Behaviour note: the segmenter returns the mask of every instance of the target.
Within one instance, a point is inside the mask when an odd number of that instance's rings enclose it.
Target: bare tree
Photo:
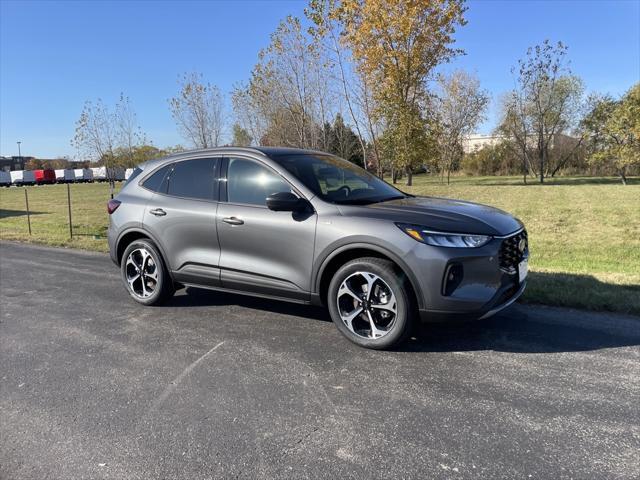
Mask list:
[[[458,69],[449,75],[442,75],[437,79],[440,91],[434,102],[435,112],[439,126],[439,149],[441,156],[442,172],[447,171],[447,183],[450,183],[450,175],[453,168],[461,159],[463,148],[462,144],[464,137],[470,134],[484,119],[484,113],[489,102],[489,96],[487,91],[481,89],[479,79],[475,76]]]
[[[136,150],[142,146],[145,137],[137,122],[137,118],[129,98],[121,94],[119,100],[113,108],[108,107],[100,98],[94,103],[90,101],[85,102],[83,109],[76,124],[75,135],[71,142],[81,156],[90,160],[102,162],[106,168],[111,187],[111,193],[113,197],[114,183],[114,166],[121,165],[133,166],[137,161],[134,157]]]
[[[145,137],[140,128],[137,122],[137,117],[135,112],[128,97],[121,93],[119,101],[116,104],[114,114],[115,127],[116,131],[115,134],[118,139],[119,147],[127,157],[127,162],[128,166],[133,166],[135,149],[145,143]]]
[[[538,175],[541,183],[548,174],[554,175],[571,155],[572,151],[557,160],[555,167],[550,164],[550,153],[557,135],[564,133],[569,134],[577,129],[582,105],[583,84],[579,78],[571,74],[566,58],[567,47],[560,42],[554,45],[546,39],[542,44],[528,49],[526,58],[520,60],[518,65],[515,91],[507,98],[504,120],[500,128],[509,136],[518,139],[521,148],[524,161]],[[528,161],[527,150],[533,148],[537,163],[537,167]],[[582,137],[575,144],[576,149],[582,142]]]
[[[117,146],[118,133],[116,126],[115,116],[100,98],[94,103],[90,101],[85,102],[83,109],[76,124],[75,135],[72,141],[72,145],[76,148],[79,154],[95,161],[107,159],[113,159],[115,150]]]
[[[183,75],[179,81],[180,90],[177,96],[169,100],[172,115],[182,136],[197,148],[208,148],[220,145],[224,125],[222,96],[218,87],[209,83],[204,83],[202,75],[194,72]]]

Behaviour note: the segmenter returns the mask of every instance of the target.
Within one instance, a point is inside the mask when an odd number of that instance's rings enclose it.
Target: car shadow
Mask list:
[[[582,312],[572,311],[572,315],[562,316],[555,310],[551,311],[539,305],[516,305],[487,320],[462,320],[436,323],[418,322],[413,335],[408,341],[393,350],[397,352],[446,352],[497,351],[515,353],[552,353],[586,351],[640,345],[640,320],[629,319],[619,320],[625,324],[611,329],[581,319]],[[330,316],[324,308],[188,287],[185,295],[177,295],[166,305],[176,307],[201,306],[224,306],[235,305],[246,308],[326,322],[331,322]],[[616,318],[603,314],[603,321],[616,323]],[[584,315],[594,316],[593,312],[584,312]]]
[[[587,351],[640,345],[640,320],[636,325],[634,334],[631,330],[603,328],[574,319],[561,319],[556,312],[547,318],[544,307],[537,305],[516,305],[489,319],[483,320],[470,320],[465,322],[432,324],[423,323],[418,326],[415,336],[408,342],[398,347],[397,351],[418,352],[443,352],[496,351],[514,353],[555,353]],[[629,319],[628,324],[636,321]]]
[[[0,219],[9,218],[14,217],[27,216],[27,210],[18,210],[0,209]],[[33,211],[29,211],[29,215],[40,215],[46,213],[46,212]]]
[[[208,306],[227,306],[236,305],[240,307],[286,315],[298,316],[321,321],[332,322],[328,313],[324,308],[319,307],[244,295],[193,287],[186,287],[186,295],[176,295],[164,306],[175,307]]]

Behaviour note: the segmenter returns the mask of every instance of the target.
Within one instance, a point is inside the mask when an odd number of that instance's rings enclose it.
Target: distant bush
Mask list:
[[[464,174],[485,176],[494,175],[516,175],[522,172],[521,161],[514,153],[510,145],[506,142],[502,142],[493,146],[488,145],[476,151],[464,155],[461,165],[461,169]]]

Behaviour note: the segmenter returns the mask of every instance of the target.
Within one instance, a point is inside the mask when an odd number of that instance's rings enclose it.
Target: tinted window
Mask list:
[[[157,192],[166,193],[167,183],[164,181],[167,174],[173,165],[170,164],[166,166],[159,169],[143,182],[143,186],[148,189],[152,191]]]
[[[266,197],[274,193],[281,192],[290,192],[291,188],[280,176],[271,171],[271,170],[252,161],[233,158],[229,160],[227,179],[227,193],[228,201],[232,203],[237,203],[266,206]]]
[[[302,182],[312,191],[325,201],[341,204],[367,204],[405,197],[405,194],[356,165],[338,157],[326,154],[282,154],[270,156]]]
[[[215,181],[214,176],[216,159],[195,159],[175,163],[173,170],[168,177],[168,189],[167,193],[170,195],[188,198],[210,200],[214,200],[214,189]]]

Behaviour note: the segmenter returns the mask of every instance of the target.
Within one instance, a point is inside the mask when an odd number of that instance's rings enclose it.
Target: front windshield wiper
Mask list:
[[[336,203],[344,205],[366,205],[394,200],[406,198],[406,196],[402,195],[393,196],[380,198],[362,198],[346,199],[336,202]]]
[[[407,197],[404,195],[397,195],[395,196],[385,197],[381,199],[373,201],[372,203],[381,203],[383,202],[401,199],[403,199]]]

